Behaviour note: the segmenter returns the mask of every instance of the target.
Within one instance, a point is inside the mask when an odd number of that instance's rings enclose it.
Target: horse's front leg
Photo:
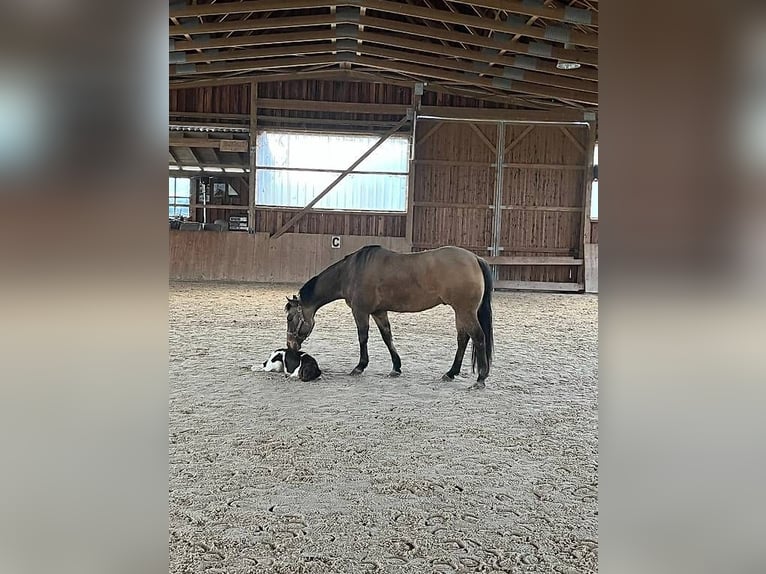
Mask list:
[[[354,311],[353,314],[357,327],[360,351],[360,357],[358,365],[352,370],[351,375],[357,375],[362,374],[369,362],[368,349],[369,318],[369,314],[361,312]]]
[[[401,360],[393,343],[390,323],[386,311],[381,311],[373,314],[373,318],[379,329],[382,338],[390,353],[392,361],[392,370],[390,374],[391,377],[396,377],[401,375]]]

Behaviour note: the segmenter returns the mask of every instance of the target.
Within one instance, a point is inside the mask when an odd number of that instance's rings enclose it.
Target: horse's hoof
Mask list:
[[[476,382],[468,388],[470,389],[468,390],[480,390],[485,389],[485,381],[481,380]]]
[[[454,376],[449,373],[445,373],[442,377],[442,381],[452,381],[454,380]]]
[[[349,374],[352,376],[357,376],[362,374],[363,372],[363,370],[356,368],[354,368]]]
[[[389,377],[393,378],[401,376],[401,371],[393,370],[389,373]]]

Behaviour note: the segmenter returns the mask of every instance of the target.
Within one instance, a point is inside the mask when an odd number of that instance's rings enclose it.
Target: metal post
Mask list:
[[[501,236],[503,193],[503,182],[504,170],[503,165],[504,161],[505,139],[505,132],[506,124],[503,122],[499,122],[496,149],[496,161],[495,159],[496,168],[493,231],[491,255],[495,256],[499,256],[502,249],[500,246]],[[495,275],[497,275],[497,269],[495,269]]]

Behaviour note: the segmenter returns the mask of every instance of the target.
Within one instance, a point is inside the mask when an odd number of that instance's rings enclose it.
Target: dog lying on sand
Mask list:
[[[262,371],[273,372],[284,372],[286,376],[294,378],[300,378],[301,381],[309,381],[314,380],[321,376],[321,371],[316,360],[307,353],[301,351],[297,351],[287,348],[283,348],[272,352],[267,360],[262,363]]]

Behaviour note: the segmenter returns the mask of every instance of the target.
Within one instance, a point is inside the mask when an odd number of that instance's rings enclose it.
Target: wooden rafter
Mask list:
[[[485,75],[510,78],[544,85],[597,93],[597,84],[589,80],[561,76],[551,73],[553,65],[541,66],[541,71],[534,71],[518,67],[529,64],[513,56],[497,56],[479,51],[462,49],[373,32],[360,32],[353,38],[365,42],[418,51],[417,53],[400,53],[391,57],[410,61],[428,63],[420,58],[423,52],[469,59],[474,62],[483,62],[488,65],[486,72],[472,67],[467,71],[475,71]],[[219,50],[190,55],[184,58],[184,63],[212,62],[274,56],[282,56],[339,51],[337,45],[329,42],[332,36],[332,31],[320,32],[311,33],[311,40],[326,39],[328,43],[320,44],[289,46],[278,45],[265,48],[242,50]],[[367,45],[355,45],[354,51],[375,55],[374,51],[367,50]],[[352,39],[351,35],[345,34],[342,30],[334,32],[336,39]],[[489,69],[489,65],[493,63],[503,65],[514,70],[501,68]]]
[[[476,6],[480,6],[508,12],[547,19],[567,23],[598,27],[598,14],[591,10],[572,8],[559,8],[549,7],[541,3],[526,2],[522,0],[455,0],[461,3]]]
[[[425,7],[406,5],[388,0],[365,0],[333,2],[312,2],[308,0],[262,0],[185,6],[170,9],[170,18],[194,16],[260,12],[276,10],[283,10],[338,6],[363,7],[406,16],[410,16],[482,29],[487,29],[487,23],[493,21],[486,18],[436,9],[432,7]],[[533,4],[521,1],[499,0],[484,0],[472,4],[521,13],[537,12],[528,15],[568,21],[581,17],[582,21],[576,23],[588,23],[590,12],[573,9],[553,9],[545,7],[537,8]],[[546,37],[544,30],[521,26],[506,25],[498,30],[540,39],[560,41],[559,35],[564,42],[597,48],[596,35],[585,34],[564,28],[556,31],[557,38]]]

